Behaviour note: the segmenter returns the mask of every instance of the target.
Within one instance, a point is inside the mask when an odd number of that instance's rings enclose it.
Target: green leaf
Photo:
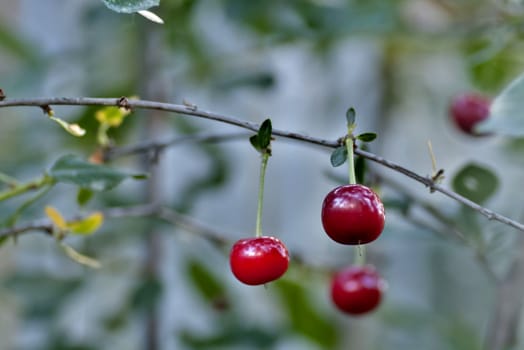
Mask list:
[[[258,132],[258,139],[261,149],[267,149],[269,146],[271,141],[272,131],[272,126],[271,121],[270,119],[266,119],[261,125]]]
[[[131,302],[132,306],[136,309],[147,310],[152,310],[158,302],[163,293],[163,284],[157,278],[151,277],[146,277],[136,288],[133,292],[131,296]]]
[[[506,136],[520,137],[524,136],[524,74],[522,74],[505,88],[493,101],[491,105],[489,117],[475,127],[475,131],[479,133],[494,133]]]
[[[452,184],[454,191],[471,200],[479,204],[485,201],[495,193],[498,187],[499,181],[496,175],[491,170],[474,163],[469,163],[460,170],[453,178]]]
[[[58,182],[71,183],[86,189],[97,191],[103,191],[108,190],[116,186],[125,179],[134,176],[109,167],[90,163],[74,155],[65,155],[56,161],[50,170],[49,175]]]
[[[275,344],[284,336],[284,331],[272,329],[266,330],[259,326],[254,326],[240,320],[233,322],[221,322],[219,330],[209,335],[205,335],[198,331],[188,330],[184,330],[178,334],[180,341],[188,348],[194,350],[223,349],[271,349],[275,348]]]
[[[351,107],[347,110],[346,115],[346,117],[348,128],[350,128],[354,126],[356,121],[356,113],[354,108],[352,107]]]
[[[99,212],[96,212],[85,218],[79,221],[67,222],[67,229],[74,233],[74,234],[87,235],[91,234],[98,230],[102,224],[104,219],[103,214]]]
[[[359,140],[365,142],[370,142],[376,139],[377,135],[376,133],[363,133],[357,136],[358,141]]]
[[[355,174],[357,183],[361,184],[365,184],[366,164],[366,160],[364,157],[358,156],[355,160]]]
[[[225,299],[225,289],[220,280],[216,278],[210,270],[204,265],[198,261],[194,260],[190,260],[187,266],[187,274],[192,284],[195,288],[205,300],[219,306],[218,302],[223,306]]]
[[[95,114],[95,119],[102,124],[106,124],[111,127],[117,127],[121,125],[125,117],[130,114],[131,111],[126,109],[113,106],[109,106],[99,109]]]
[[[260,152],[262,148],[261,148],[259,139],[258,135],[254,135],[249,138],[251,144],[256,150]]]
[[[160,0],[102,0],[105,6],[114,11],[121,13],[132,13],[147,9],[151,7],[159,5]]]
[[[332,349],[336,348],[339,341],[338,334],[333,321],[329,319],[320,313],[314,308],[315,304],[311,300],[304,285],[285,279],[280,279],[275,283],[281,298],[283,307],[290,320],[293,330],[318,344],[322,349]]]
[[[94,193],[92,190],[85,188],[80,188],[77,193],[77,202],[79,206],[83,206],[87,204],[91,199],[93,197]]]
[[[402,215],[406,216],[411,208],[412,204],[412,200],[411,202],[408,197],[392,198],[384,197],[383,196],[382,201],[385,207],[389,210],[395,210],[399,211]]]
[[[346,161],[347,157],[347,150],[345,146],[340,146],[333,151],[330,158],[331,163],[333,167],[337,167],[341,165]]]

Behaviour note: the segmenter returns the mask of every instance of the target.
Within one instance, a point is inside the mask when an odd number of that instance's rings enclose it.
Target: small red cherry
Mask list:
[[[230,253],[230,267],[235,277],[240,281],[248,285],[259,285],[267,283],[277,279],[283,275],[287,270],[289,263],[289,254],[285,245],[278,239],[274,237],[262,236],[264,237],[241,239],[234,244]]]
[[[378,195],[369,188],[362,185],[354,184],[350,185],[339,186],[327,194],[323,202],[321,216],[323,227],[328,236],[338,243],[351,245],[364,244],[374,241],[380,235],[383,230],[385,221],[385,214],[384,207]]]
[[[472,135],[480,136],[474,132],[475,125],[489,117],[491,103],[489,99],[478,94],[472,93],[467,93],[455,97],[451,102],[449,113],[454,123],[463,132]]]
[[[367,313],[375,309],[381,302],[383,292],[385,291],[386,285],[385,281],[383,280],[372,266],[351,266],[336,273],[333,277],[331,287],[331,297],[333,302],[339,310],[345,313],[356,315]]]

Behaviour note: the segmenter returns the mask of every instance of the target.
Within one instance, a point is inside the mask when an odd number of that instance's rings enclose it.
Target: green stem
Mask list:
[[[362,266],[365,265],[366,259],[366,249],[365,245],[362,245],[360,244],[355,246],[354,255],[354,265],[358,266]]]
[[[258,204],[256,222],[256,237],[261,237],[262,235],[261,218],[262,220],[263,203],[265,176],[265,174],[269,157],[269,153],[267,151],[263,151],[262,154],[261,164],[260,171],[259,188],[258,197]]]
[[[354,145],[353,138],[351,133],[350,132],[346,138],[345,142],[347,153],[348,168],[349,176],[349,183],[352,184],[356,184],[356,178],[354,162],[354,153],[353,149]]]
[[[25,183],[17,185],[8,190],[0,192],[0,201],[2,201],[25,193],[30,191],[37,190],[49,184],[53,184],[53,180],[51,177],[44,175],[44,176],[35,180]]]

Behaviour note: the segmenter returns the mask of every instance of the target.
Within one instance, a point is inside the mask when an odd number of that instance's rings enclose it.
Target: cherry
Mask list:
[[[267,283],[277,279],[285,273],[289,264],[289,254],[285,245],[278,239],[274,237],[263,236],[254,238],[241,239],[234,244],[230,253],[230,267],[235,277],[240,281],[248,285],[258,285]]]
[[[321,216],[323,227],[328,236],[338,243],[352,245],[365,244],[373,241],[378,238],[384,228],[385,216],[384,208],[379,196],[366,186],[356,184],[339,186],[327,194],[323,202]]]
[[[478,94],[472,93],[468,93],[457,96],[453,99],[451,103],[449,112],[452,119],[456,126],[464,133],[478,136],[474,130],[475,125],[484,120],[489,116],[491,103],[489,99]]]
[[[336,273],[333,277],[331,287],[331,298],[336,307],[343,312],[354,315],[360,315],[371,311],[379,305],[386,286],[385,282],[372,266],[351,266]]]

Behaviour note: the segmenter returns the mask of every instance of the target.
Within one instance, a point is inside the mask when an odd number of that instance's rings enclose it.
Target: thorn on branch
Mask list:
[[[431,177],[432,185],[440,183],[444,178],[444,169],[440,169],[434,173]],[[435,188],[431,186],[430,187],[430,191],[431,193],[435,192]]]
[[[6,97],[5,93],[4,93],[3,89],[0,88],[0,101],[3,101]]]
[[[198,107],[197,105],[192,103],[189,101],[185,99],[184,98],[182,102],[184,106],[185,106],[190,110],[194,112],[195,111],[197,111]]]
[[[123,96],[117,100],[117,105],[119,108],[123,108],[124,110],[129,111],[131,110],[131,106],[129,105],[129,101],[127,97]]]

